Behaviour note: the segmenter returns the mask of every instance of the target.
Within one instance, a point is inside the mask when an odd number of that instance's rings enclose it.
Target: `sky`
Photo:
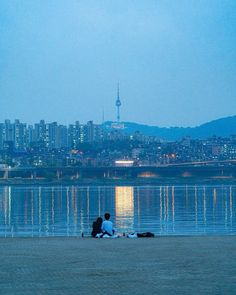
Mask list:
[[[236,0],[144,0],[33,0],[0,0],[0,123],[6,119],[19,119],[24,122],[33,123],[43,119],[49,122],[56,121],[65,124],[72,123],[77,120],[84,124],[90,119],[97,123],[101,123],[104,115],[104,120],[116,120],[116,111],[115,104],[118,80],[120,85],[121,113],[121,121],[135,122],[163,127],[176,126],[196,126],[212,120],[236,114]]]

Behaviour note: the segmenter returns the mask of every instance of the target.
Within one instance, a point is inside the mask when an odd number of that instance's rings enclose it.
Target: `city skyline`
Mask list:
[[[236,156],[236,136],[229,132],[223,136],[219,136],[203,133],[205,138],[191,138],[191,133],[179,134],[179,138],[168,140],[163,138],[159,135],[152,135],[135,129],[131,132],[125,133],[123,129],[112,128],[112,123],[108,129],[106,126],[95,124],[91,121],[84,125],[77,122],[68,126],[58,124],[57,122],[48,123],[43,120],[33,125],[28,125],[17,120],[13,123],[7,119],[4,123],[0,123],[0,169],[11,169],[11,167],[69,167],[73,166],[84,167],[133,167],[168,165],[173,165],[181,163],[190,163],[194,166],[195,164],[204,166],[204,164],[215,165],[222,164],[227,165],[235,162]],[[153,171],[143,171],[141,177],[149,177],[153,176]],[[2,172],[3,179],[7,179],[9,176],[8,170]],[[34,173],[26,168],[27,176],[34,178]],[[189,171],[179,171],[180,175],[189,175]],[[76,172],[73,177],[78,177]],[[60,173],[55,174],[59,177]]]
[[[235,14],[236,2],[232,0],[226,2],[218,1],[149,1],[145,2],[133,1],[57,1],[21,1],[20,5],[16,0],[11,1],[2,1],[0,5],[1,36],[0,53],[0,83],[1,111],[0,120],[17,118],[32,123],[43,118],[48,121],[58,121],[64,124],[76,121],[86,122],[92,118],[95,123],[101,123],[102,119],[116,121],[115,99],[117,81],[120,81],[120,98],[122,102],[121,120],[157,126],[196,126],[218,118],[235,115],[236,103],[236,45],[236,19]]]
[[[90,122],[91,122],[96,125],[102,125],[108,123],[115,123],[110,126],[113,129],[117,129],[116,126],[117,123],[122,125],[123,123],[130,124],[134,124],[138,126],[156,127],[159,128],[185,128],[183,129],[192,128],[196,128],[206,124],[221,120],[233,118],[235,118],[236,116],[235,114],[231,116],[222,117],[218,118],[214,118],[210,121],[206,121],[201,123],[202,124],[191,126],[160,126],[148,124],[143,124],[138,122],[134,122],[121,120],[118,122],[117,118],[118,112],[117,106],[115,106],[116,108],[114,111],[114,118],[110,120],[104,120],[104,116],[102,116],[102,118],[100,122],[96,122],[93,118],[89,118],[89,119],[85,121],[81,121],[80,118],[77,118],[73,121],[64,122],[60,121],[43,118],[36,119],[32,121],[28,121],[23,118],[24,119],[21,119],[17,117],[9,118],[10,117],[0,119],[0,124],[5,122],[8,121],[11,123],[15,123],[17,121],[22,124],[26,124],[28,126],[32,126],[42,121],[46,124],[51,124],[56,123],[59,125],[67,126],[75,124],[78,122],[81,125],[85,125]],[[122,129],[124,129],[125,125],[124,124]]]
[[[42,120],[33,124],[29,124],[16,119],[14,121],[6,120],[0,123],[0,152],[5,146],[18,149],[24,149],[37,142],[41,142],[48,148],[75,147],[82,143],[89,143],[109,141],[119,140],[136,140],[156,142],[163,141],[172,142],[186,138],[198,139],[217,138],[230,138],[235,139],[236,129],[235,130],[236,115],[211,122],[194,128],[163,128],[133,123],[123,123],[118,121],[118,116],[116,122],[105,122],[102,124],[96,124],[91,120],[84,124],[79,121],[64,125],[59,122],[49,122]]]

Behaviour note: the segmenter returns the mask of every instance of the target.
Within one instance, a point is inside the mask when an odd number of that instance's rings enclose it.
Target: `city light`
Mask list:
[[[133,160],[116,160],[115,163],[116,166],[120,166],[125,167],[133,166],[134,162]]]

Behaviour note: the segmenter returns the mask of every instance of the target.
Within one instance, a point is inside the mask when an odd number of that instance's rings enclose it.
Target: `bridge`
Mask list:
[[[29,179],[72,179],[95,178],[99,179],[120,178],[152,178],[179,177],[183,178],[194,177],[200,177],[204,178],[209,177],[236,177],[236,160],[231,160],[229,161],[216,161],[194,162],[175,164],[170,164],[154,166],[143,166],[121,167],[113,166],[105,167],[101,166],[97,167],[74,167],[70,166],[62,167],[24,167],[0,168],[0,179],[12,179],[16,178]]]

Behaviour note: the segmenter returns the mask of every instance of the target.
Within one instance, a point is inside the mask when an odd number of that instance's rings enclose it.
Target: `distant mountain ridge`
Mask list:
[[[215,135],[223,137],[228,137],[232,135],[236,135],[236,116],[230,116],[205,123],[196,127],[164,127],[152,126],[141,124],[129,122],[123,122],[125,127],[124,131],[128,134],[133,134],[137,131],[145,135],[156,136],[162,139],[169,140],[177,140],[183,138],[181,137],[190,136],[191,138],[202,139],[207,138]],[[112,122],[103,123],[107,128]]]

